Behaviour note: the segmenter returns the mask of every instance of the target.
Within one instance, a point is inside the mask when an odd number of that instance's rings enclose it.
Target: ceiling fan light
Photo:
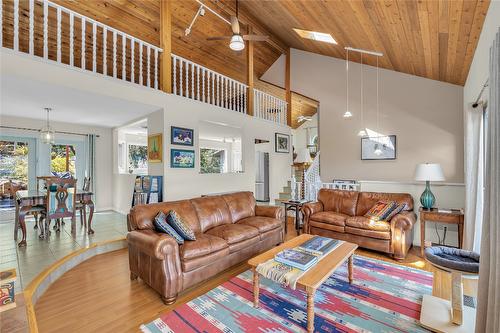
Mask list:
[[[240,51],[244,49],[245,48],[245,44],[241,35],[236,35],[236,34],[231,37],[231,38],[229,46],[232,50],[236,51]]]
[[[354,115],[349,111],[347,110],[343,115],[343,118],[350,118]]]

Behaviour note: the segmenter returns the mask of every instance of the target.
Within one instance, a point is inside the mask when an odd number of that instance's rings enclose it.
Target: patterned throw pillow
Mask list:
[[[387,216],[399,205],[394,201],[378,201],[364,216],[374,221],[381,221],[386,220]]]
[[[157,231],[160,232],[168,234],[176,240],[178,244],[182,244],[184,243],[184,239],[169,225],[166,219],[166,215],[162,212],[160,211],[156,216],[154,219],[153,223]]]
[[[186,240],[192,240],[190,241],[197,240],[193,231],[186,222],[184,222],[182,218],[173,210],[170,210],[167,215],[166,219],[167,221],[174,230],[182,237]]]
[[[408,207],[406,203],[401,203],[385,218],[386,221],[390,221],[394,216],[398,214],[404,210],[406,210]]]

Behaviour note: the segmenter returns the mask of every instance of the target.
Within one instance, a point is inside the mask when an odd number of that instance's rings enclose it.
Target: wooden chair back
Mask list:
[[[67,217],[74,217],[76,210],[75,204],[76,190],[76,179],[67,179],[55,178],[55,179],[46,179],[47,195],[47,207],[46,205],[47,213],[47,219],[57,219]]]
[[[36,180],[37,191],[43,190],[47,188],[47,181],[49,180],[58,179],[58,177],[54,176],[38,176],[37,175]]]

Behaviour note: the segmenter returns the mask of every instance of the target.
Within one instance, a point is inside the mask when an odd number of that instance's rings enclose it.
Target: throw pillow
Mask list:
[[[189,226],[174,210],[170,210],[167,215],[166,219],[169,224],[180,236],[184,238],[184,240],[192,240],[190,241],[197,240],[193,231]]]
[[[168,234],[176,240],[178,244],[182,244],[184,243],[184,239],[169,225],[166,219],[166,215],[162,212],[160,211],[156,216],[153,221],[156,230],[159,232]]]
[[[407,209],[407,204],[405,203],[401,203],[387,216],[385,220],[388,221],[390,221],[393,217],[401,212],[406,209]]]
[[[378,201],[364,216],[371,219],[372,220],[377,221],[381,221],[386,220],[387,216],[397,207],[397,203],[394,201]]]

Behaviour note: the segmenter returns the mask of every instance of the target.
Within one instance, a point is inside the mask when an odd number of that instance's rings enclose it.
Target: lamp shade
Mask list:
[[[312,163],[313,161],[311,158],[309,149],[307,148],[304,148],[300,149],[297,156],[295,160],[296,163]]]
[[[442,168],[441,168],[440,164],[432,163],[426,163],[422,164],[418,164],[416,168],[415,175],[415,180],[418,181],[444,181],[445,179]]]

